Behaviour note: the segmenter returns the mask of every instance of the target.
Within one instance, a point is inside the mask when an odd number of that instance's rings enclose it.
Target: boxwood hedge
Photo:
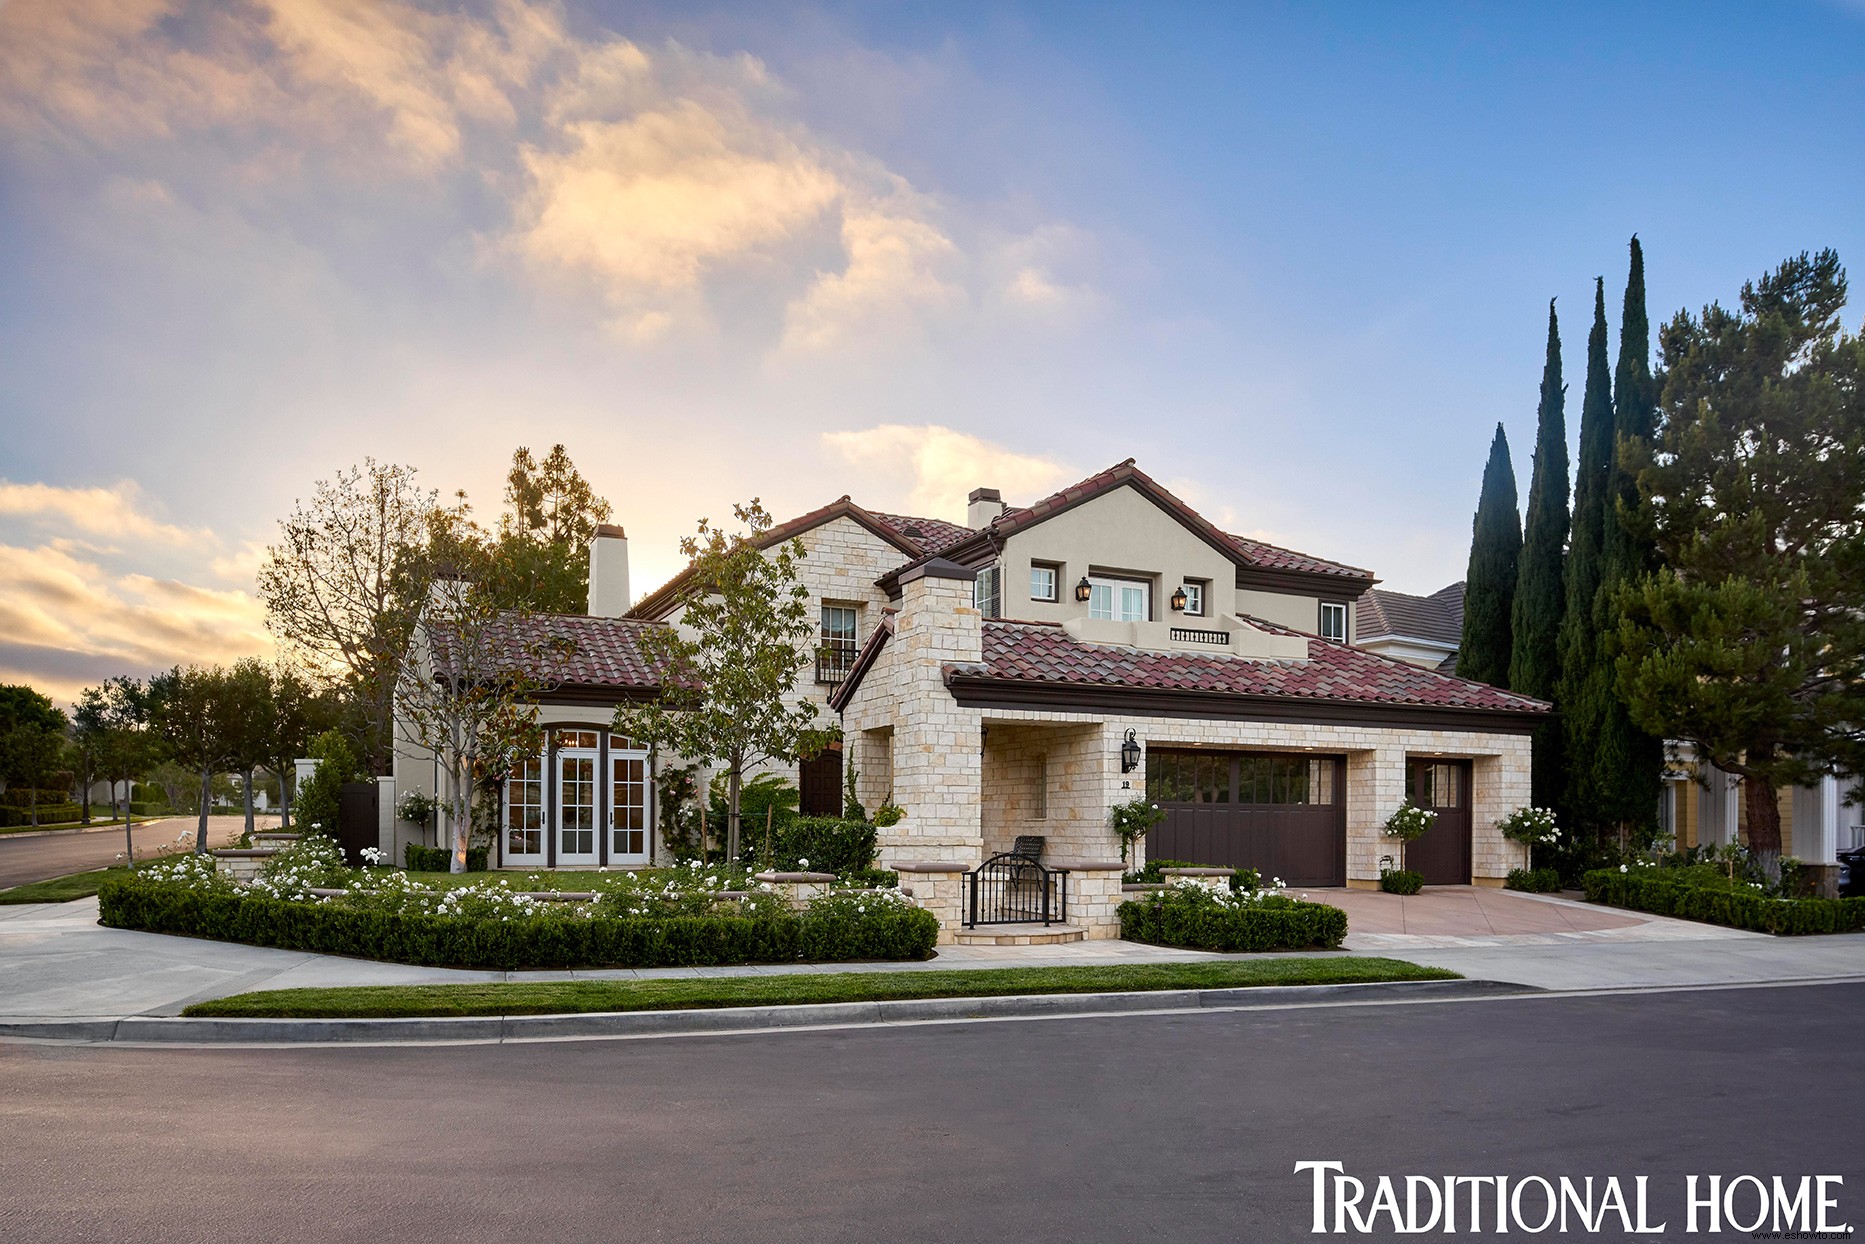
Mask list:
[[[1595,869],[1583,875],[1583,888],[1589,901],[1669,916],[1782,935],[1827,934],[1865,929],[1865,898],[1775,898],[1749,890],[1695,885],[1684,877],[1667,875],[1685,870],[1644,868],[1621,872],[1616,869]]]
[[[932,955],[938,932],[936,917],[922,909],[884,903],[861,915],[841,911],[827,917],[801,913],[774,917],[694,916],[623,918],[577,916],[564,911],[504,919],[398,913],[351,908],[340,903],[293,902],[246,894],[194,890],[133,877],[107,880],[99,893],[101,922],[106,926],[423,965],[488,969],[689,966],[758,963],[925,959]]]
[[[1118,909],[1122,937],[1131,941],[1227,953],[1339,947],[1347,932],[1347,915],[1341,909],[1319,903],[1290,899],[1269,899],[1247,904],[1204,898],[1195,892],[1185,896],[1167,893],[1125,902]]]

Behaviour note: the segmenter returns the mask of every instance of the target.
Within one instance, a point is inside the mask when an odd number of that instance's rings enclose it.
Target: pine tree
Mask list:
[[[1595,601],[1595,625],[1602,644],[1598,666],[1599,736],[1591,760],[1598,813],[1603,823],[1654,831],[1662,781],[1663,741],[1634,725],[1612,671],[1619,654],[1617,591],[1656,570],[1657,557],[1646,523],[1642,520],[1636,477],[1637,464],[1648,461],[1655,433],[1659,387],[1649,370],[1650,332],[1647,312],[1642,249],[1635,235],[1630,242],[1630,264],[1623,305],[1620,345],[1614,376],[1613,421],[1616,442],[1604,511],[1601,586]]]
[[[1559,642],[1561,673],[1557,697],[1561,705],[1565,754],[1568,758],[1567,797],[1571,818],[1581,827],[1596,829],[1605,822],[1598,809],[1598,794],[1591,759],[1598,750],[1603,713],[1602,694],[1610,695],[1610,684],[1602,677],[1601,646],[1595,607],[1603,572],[1603,553],[1614,441],[1612,398],[1607,360],[1608,344],[1602,278],[1597,278],[1593,326],[1588,339],[1588,360],[1575,484],[1571,540],[1565,575],[1565,602]]]
[[[1512,615],[1513,642],[1508,687],[1537,698],[1556,699],[1560,670],[1558,638],[1564,609],[1565,556],[1569,527],[1569,469],[1558,317],[1551,300],[1546,358],[1541,385],[1533,471]],[[1558,720],[1539,726],[1533,739],[1532,800],[1537,807],[1565,807],[1562,727]]]
[[[1473,525],[1473,534],[1466,585],[1463,627],[1457,670],[1460,677],[1507,687],[1512,649],[1512,611],[1522,539],[1516,484],[1503,425],[1498,423],[1492,443]]]

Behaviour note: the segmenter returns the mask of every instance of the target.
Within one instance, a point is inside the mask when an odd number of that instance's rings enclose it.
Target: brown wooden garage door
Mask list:
[[[1167,815],[1146,837],[1148,859],[1174,859],[1196,864],[1258,869],[1265,879],[1280,877],[1287,885],[1310,887],[1345,885],[1346,831],[1343,760],[1338,757],[1148,748],[1147,793]]]
[[[1413,804],[1438,813],[1431,829],[1405,847],[1404,856],[1408,867],[1421,874],[1426,885],[1461,885],[1470,883],[1472,846],[1471,785],[1471,765],[1468,761],[1409,760],[1407,766],[1407,794]]]

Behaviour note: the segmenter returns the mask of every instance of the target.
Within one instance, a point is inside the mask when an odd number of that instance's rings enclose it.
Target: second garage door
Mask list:
[[[1344,886],[1346,867],[1346,831],[1343,760],[1339,757],[1154,747],[1147,754],[1147,795],[1167,814],[1147,836],[1146,852],[1148,859],[1173,859],[1195,864],[1257,869],[1266,880],[1277,876],[1292,887]]]

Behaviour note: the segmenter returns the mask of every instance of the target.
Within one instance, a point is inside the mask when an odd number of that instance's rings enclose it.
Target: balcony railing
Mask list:
[[[816,682],[822,684],[840,684],[846,680],[856,658],[856,649],[839,647],[819,650],[816,662]]]

